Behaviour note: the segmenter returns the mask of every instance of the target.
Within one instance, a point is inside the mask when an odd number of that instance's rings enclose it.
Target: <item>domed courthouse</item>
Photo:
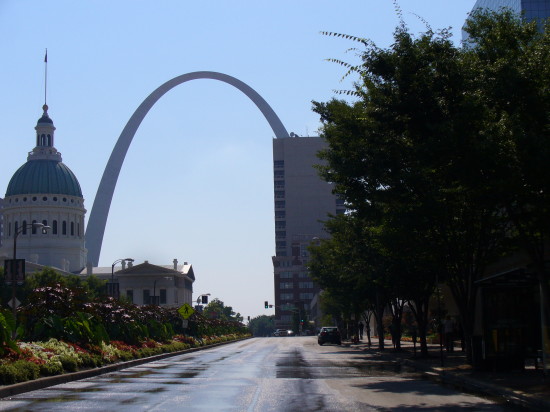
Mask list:
[[[17,258],[41,265],[58,268],[66,272],[79,273],[86,265],[87,255],[84,233],[84,219],[86,211],[80,185],[75,175],[62,161],[61,153],[54,147],[54,124],[48,113],[48,105],[43,105],[43,114],[36,124],[36,145],[28,155],[27,161],[15,172],[8,185],[3,203],[3,220],[2,247],[0,251],[0,258],[9,259],[13,258],[14,239],[16,235]],[[44,232],[32,223],[40,223],[51,228]]]

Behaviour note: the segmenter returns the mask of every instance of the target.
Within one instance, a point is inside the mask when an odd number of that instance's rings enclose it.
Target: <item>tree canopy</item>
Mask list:
[[[458,47],[453,44],[447,30],[435,31],[428,27],[425,33],[413,37],[403,22],[395,29],[393,45],[383,50],[365,39],[350,37],[361,44],[361,63],[356,65],[341,62],[357,80],[350,94],[356,98],[353,102],[335,99],[328,102],[313,102],[313,109],[322,120],[321,133],[329,147],[319,154],[326,164],[319,167],[321,176],[334,184],[334,192],[344,199],[348,208],[347,217],[332,217],[326,225],[333,238],[313,247],[311,267],[313,277],[333,295],[347,295],[347,302],[363,306],[395,298],[409,301],[422,328],[426,328],[429,299],[437,280],[448,283],[460,311],[462,325],[467,336],[472,335],[478,280],[482,278],[488,265],[505,255],[524,249],[544,278],[544,243],[549,229],[550,123],[549,30],[538,31],[535,23],[527,23],[509,10],[499,12],[479,11],[472,15],[464,28],[470,34],[467,46]],[[363,233],[351,239],[350,233]]]

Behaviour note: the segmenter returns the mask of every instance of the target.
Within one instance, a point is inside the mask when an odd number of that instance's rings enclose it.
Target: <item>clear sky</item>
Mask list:
[[[337,58],[356,63],[355,53],[345,51],[359,44],[319,34],[323,30],[369,38],[382,48],[390,45],[398,19],[392,0],[198,0],[86,0],[0,0],[0,134],[2,153],[0,164],[0,197],[14,172],[24,163],[35,142],[34,129],[44,102],[44,50],[48,48],[48,111],[56,126],[55,145],[80,182],[89,214],[106,163],[119,134],[136,108],[154,89],[175,76],[195,71],[217,71],[236,77],[256,90],[271,106],[289,131],[302,135],[316,135],[319,119],[311,110],[311,100],[325,101],[334,96],[334,90],[348,88],[353,77],[341,83],[343,68],[325,59]],[[265,300],[274,301],[271,257],[274,253],[274,227],[272,161],[272,130],[257,108],[242,93],[227,84],[212,80],[198,80],[175,87],[152,108],[140,127],[127,154],[111,206],[99,264],[106,267],[119,258],[133,257],[137,263],[170,264],[174,258],[192,263],[196,276],[194,297],[209,292],[246,317],[275,313],[262,307]],[[425,21],[434,29],[452,27],[455,42],[460,42],[460,29],[475,0],[399,0],[405,22],[414,34],[426,30]]]

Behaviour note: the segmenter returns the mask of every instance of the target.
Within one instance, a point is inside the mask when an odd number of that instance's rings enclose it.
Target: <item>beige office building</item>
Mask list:
[[[301,137],[291,134],[291,138],[273,138],[274,184],[275,235],[276,252],[273,258],[274,274],[275,308],[276,328],[290,328],[293,322],[293,317],[297,316],[306,323],[311,319],[310,304],[319,288],[310,278],[307,269],[309,244],[317,238],[328,237],[322,222],[327,220],[329,214],[337,214],[345,212],[344,203],[332,194],[332,186],[320,178],[314,165],[322,163],[316,154],[327,145],[321,137]]]

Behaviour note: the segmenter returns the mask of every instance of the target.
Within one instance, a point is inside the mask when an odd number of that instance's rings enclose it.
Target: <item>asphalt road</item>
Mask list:
[[[497,411],[508,410],[487,400],[424,380],[412,371],[397,370],[395,365],[370,360],[365,353],[346,347],[331,345],[318,346],[315,337],[253,338],[251,339],[193,353],[172,357],[116,372],[35,391],[0,400],[0,411],[133,411],[243,411],[247,412],[286,411],[435,411],[471,410],[476,411]]]

